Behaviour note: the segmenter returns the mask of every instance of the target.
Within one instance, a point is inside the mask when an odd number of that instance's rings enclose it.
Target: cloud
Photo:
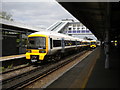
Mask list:
[[[41,25],[46,27],[50,27],[49,26],[57,21],[61,21],[59,20],[67,18],[71,18],[75,19],[72,15],[56,2],[48,2],[50,3],[46,2],[3,2],[2,7],[3,11],[5,11],[11,13],[13,15],[13,19],[15,19],[15,21],[22,22],[26,24],[34,25],[38,26]]]
[[[55,0],[2,0],[2,2],[55,2]]]

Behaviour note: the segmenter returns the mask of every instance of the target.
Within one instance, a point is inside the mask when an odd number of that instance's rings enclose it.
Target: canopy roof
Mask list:
[[[109,31],[110,39],[110,40],[114,40],[119,38],[120,40],[120,2],[58,2],[66,9],[81,22],[88,28],[89,28],[92,32],[98,39],[103,40],[105,39],[106,31]],[[60,0],[56,0],[58,1]]]

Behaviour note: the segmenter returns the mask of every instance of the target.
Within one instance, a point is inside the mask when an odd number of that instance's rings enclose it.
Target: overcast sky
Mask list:
[[[24,23],[29,25],[40,26],[47,27],[45,28],[49,27],[49,26],[57,21],[59,21],[63,19],[68,18],[76,20],[68,11],[64,9],[61,5],[54,1],[50,2],[49,1],[49,0],[48,1],[48,2],[2,2],[2,10],[7,12],[11,14],[12,14],[12,16],[15,21]],[[10,1],[12,0],[8,0]]]
[[[48,28],[48,27],[56,22],[61,20],[64,19],[74,19],[75,21],[79,21],[74,17],[66,10],[57,2],[54,0],[2,0],[2,10],[7,12],[11,14],[12,14],[12,19],[13,17],[14,21],[19,22],[30,25],[44,28]],[[94,39],[97,39],[93,36],[87,36]],[[85,37],[83,34],[82,37]]]

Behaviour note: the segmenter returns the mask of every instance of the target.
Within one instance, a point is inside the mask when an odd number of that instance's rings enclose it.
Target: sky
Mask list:
[[[37,27],[46,28],[47,28],[58,21],[61,21],[63,19],[72,19],[76,21],[79,21],[73,16],[65,9],[57,2],[54,0],[2,0],[2,11],[6,11],[6,12],[11,14],[13,19],[14,19],[14,21],[25,24]],[[94,39],[97,39],[93,36],[88,36]]]
[[[61,5],[54,1],[53,2],[49,2],[50,1],[48,0],[48,2],[6,2],[2,2],[2,10],[7,12],[13,15],[12,16],[12,17],[15,21],[23,23],[30,25],[38,26],[39,27],[44,27],[46,28],[58,21],[60,21],[60,20],[68,18],[76,20],[78,20],[72,16],[68,11],[64,9]]]

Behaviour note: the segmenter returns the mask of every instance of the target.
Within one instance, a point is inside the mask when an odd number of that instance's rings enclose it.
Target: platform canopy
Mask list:
[[[94,35],[100,40],[105,40],[106,35],[106,31],[109,31],[110,39],[111,40],[113,40],[120,39],[120,2],[73,2],[75,1],[66,2],[63,0],[57,0],[60,5],[61,5],[66,9],[75,17],[81,22],[90,30],[91,30]]]
[[[0,27],[1,28],[4,30],[8,30],[18,32],[16,31],[21,32],[26,32],[27,31],[33,33],[31,32],[36,32],[44,30],[42,28],[29,25],[18,22],[12,21],[7,20],[0,18],[0,25],[1,23],[2,27]]]

